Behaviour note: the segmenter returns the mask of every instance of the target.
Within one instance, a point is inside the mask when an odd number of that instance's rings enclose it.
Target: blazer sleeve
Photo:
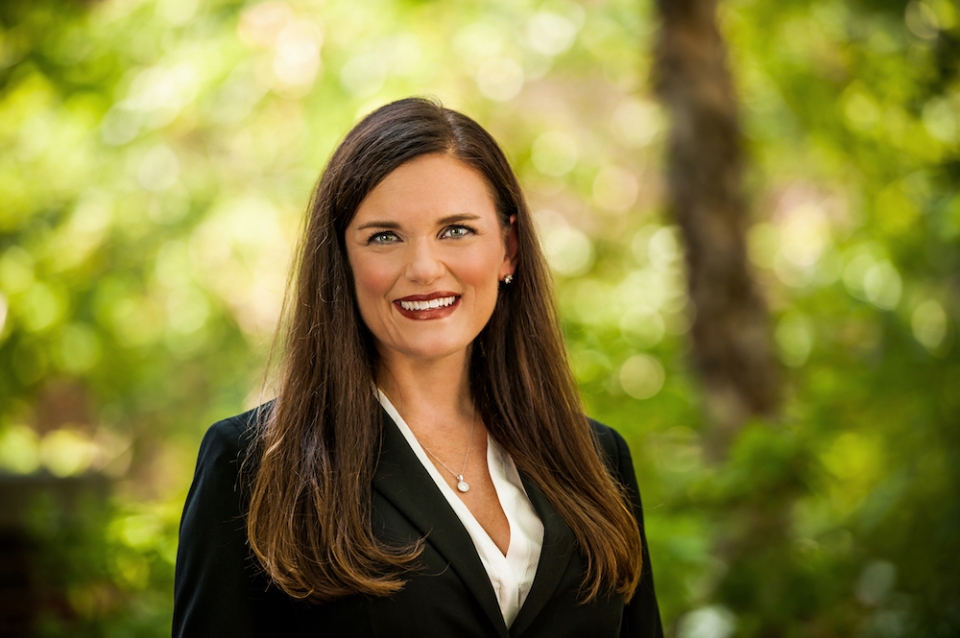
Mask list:
[[[642,547],[642,568],[640,582],[631,601],[625,606],[621,629],[621,638],[663,638],[663,630],[656,597],[648,543],[646,537],[641,498],[631,454],[627,443],[619,433],[609,427],[593,422],[602,447],[606,453],[615,473],[615,477],[624,487],[630,500],[640,532]]]
[[[251,417],[243,415],[216,424],[209,429],[202,442],[193,482],[187,497],[181,522],[174,591],[173,638],[214,638],[220,636],[235,638],[251,638],[264,635],[284,635],[284,628],[277,626],[277,620],[291,617],[283,608],[288,603],[260,572],[247,544],[245,517],[246,505],[239,472]]]

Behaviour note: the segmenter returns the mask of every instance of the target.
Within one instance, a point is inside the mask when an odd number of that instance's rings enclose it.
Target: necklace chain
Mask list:
[[[464,460],[460,474],[450,468],[438,457],[434,454],[421,443],[421,447],[434,459],[457,479],[457,489],[461,492],[466,493],[470,488],[469,484],[464,479],[464,473],[468,462],[472,439],[476,423],[476,408],[474,407],[473,417]]]

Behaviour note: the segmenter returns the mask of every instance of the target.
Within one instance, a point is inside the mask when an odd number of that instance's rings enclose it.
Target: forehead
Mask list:
[[[414,215],[418,217],[444,216],[454,214],[496,215],[496,208],[488,181],[479,171],[452,156],[444,154],[429,154],[406,162],[387,175],[362,201],[351,224],[361,223],[372,216],[388,215],[392,217]]]

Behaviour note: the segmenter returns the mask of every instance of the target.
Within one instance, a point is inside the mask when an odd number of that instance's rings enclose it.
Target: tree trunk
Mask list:
[[[749,273],[744,237],[749,215],[742,190],[743,156],[735,93],[727,66],[724,44],[716,23],[717,0],[657,0],[663,23],[657,48],[657,89],[673,122],[669,140],[668,177],[670,202],[685,241],[690,296],[695,312],[692,328],[693,360],[703,386],[707,413],[716,434],[713,451],[720,454],[748,416],[773,414],[779,402],[778,368],[771,354],[767,309]]]

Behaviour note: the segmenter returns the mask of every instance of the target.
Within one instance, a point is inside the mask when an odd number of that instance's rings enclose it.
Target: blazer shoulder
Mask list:
[[[242,447],[248,445],[255,434],[258,426],[269,414],[273,406],[273,400],[245,412],[216,422],[208,429],[208,433],[216,437],[223,436],[228,438],[233,437]]]
[[[596,440],[599,444],[599,449],[605,462],[610,470],[621,474],[626,467],[632,469],[632,460],[628,446],[622,435],[613,428],[593,419],[588,417],[588,420]]]
[[[219,499],[227,493],[241,494],[256,470],[256,458],[248,458],[253,449],[259,422],[266,417],[272,404],[268,403],[238,415],[216,422],[208,428],[201,441],[193,481],[187,503],[188,509],[191,504],[194,493],[212,495]]]
[[[255,438],[259,424],[267,417],[272,406],[272,401],[243,413],[216,422],[208,428],[201,443],[200,453],[201,459],[205,456],[204,452],[214,452],[218,455],[229,455],[235,458],[239,455],[245,454]]]

